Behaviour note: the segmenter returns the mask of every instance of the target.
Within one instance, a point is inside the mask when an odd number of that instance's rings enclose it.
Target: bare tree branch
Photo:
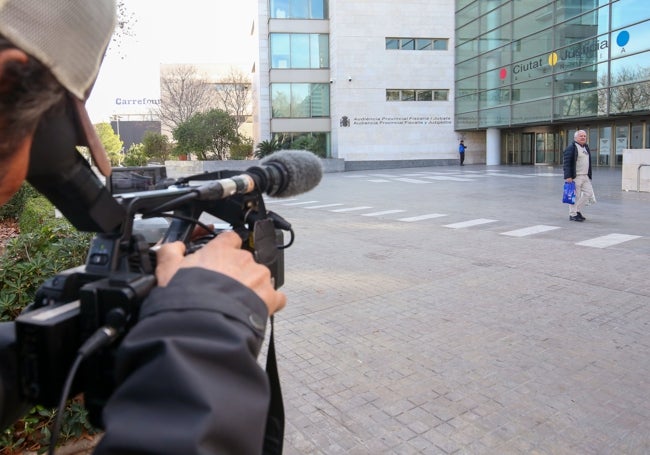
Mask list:
[[[229,114],[235,118],[237,127],[238,128],[243,124],[251,113],[251,85],[250,78],[241,70],[232,66],[228,74],[217,82],[215,92],[216,106]]]
[[[157,112],[162,124],[170,130],[174,130],[177,126],[186,121],[195,114],[208,111],[214,104],[214,91],[213,84],[209,83],[206,76],[202,75],[194,65],[174,65],[161,71],[161,102]]]

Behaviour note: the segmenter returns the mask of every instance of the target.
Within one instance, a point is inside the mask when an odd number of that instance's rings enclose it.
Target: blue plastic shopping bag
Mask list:
[[[571,181],[573,182],[565,182],[564,184],[564,188],[562,202],[565,203],[571,204],[575,204],[575,182]]]

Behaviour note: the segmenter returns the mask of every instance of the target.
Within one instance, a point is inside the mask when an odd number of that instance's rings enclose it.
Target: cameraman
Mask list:
[[[96,454],[135,453],[179,454],[202,453],[261,453],[270,394],[268,380],[256,359],[262,344],[268,316],[284,307],[287,297],[273,288],[268,268],[254,262],[251,253],[242,250],[239,235],[225,232],[192,255],[184,256],[184,245],[180,242],[164,245],[158,250],[157,286],[142,304],[139,320],[119,347],[116,371],[119,385],[104,409],[105,434],[96,449]],[[115,0],[0,0],[0,204],[4,204],[18,189],[26,177],[35,130],[44,113],[57,112],[65,102],[75,108],[74,124],[79,136],[79,144],[88,146],[96,166],[107,177],[112,169],[84,107],[115,25]],[[0,420],[4,428],[27,410],[28,403],[21,403],[16,390],[16,380],[13,323],[4,323],[0,327]]]

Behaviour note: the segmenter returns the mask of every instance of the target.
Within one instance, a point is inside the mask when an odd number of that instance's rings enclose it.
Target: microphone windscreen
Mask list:
[[[260,161],[260,165],[267,165],[278,164],[285,169],[288,179],[286,188],[273,196],[281,198],[292,197],[309,191],[318,185],[322,178],[323,173],[322,162],[316,155],[309,151],[293,150],[281,150],[270,155],[264,158]]]

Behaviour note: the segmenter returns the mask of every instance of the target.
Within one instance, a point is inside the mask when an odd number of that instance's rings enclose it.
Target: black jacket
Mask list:
[[[254,292],[232,279],[204,269],[180,269],[166,288],[155,288],[143,304],[139,321],[131,330],[119,348],[117,364],[118,379],[121,383],[105,407],[103,415],[106,431],[94,453],[98,455],[119,454],[261,454],[270,394],[267,376],[257,362],[257,356],[262,345],[268,313],[265,304]]]
[[[578,150],[575,142],[573,142],[565,149],[563,153],[564,180],[569,178],[576,179],[576,163],[578,156]],[[592,171],[590,151],[588,146],[586,143],[584,147],[585,147],[589,156],[589,161],[588,176],[590,180],[592,177]]]

